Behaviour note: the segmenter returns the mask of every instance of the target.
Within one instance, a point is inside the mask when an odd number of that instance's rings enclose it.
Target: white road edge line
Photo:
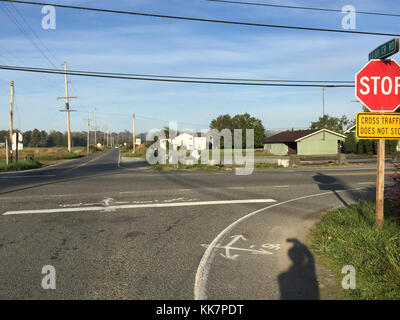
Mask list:
[[[209,245],[200,261],[196,274],[195,278],[194,291],[194,300],[206,300],[207,298],[206,287],[211,263],[215,254],[214,246],[215,247],[222,244],[219,243],[225,235],[229,232],[237,225],[256,214],[274,207],[280,206],[288,203],[293,202],[304,199],[316,197],[331,194],[335,194],[331,191],[327,192],[300,197],[292,199],[269,206],[252,212],[235,221],[219,233],[215,238]],[[364,189],[364,186],[359,188],[349,189],[344,190],[336,191],[336,193],[341,193],[346,191],[359,190]]]
[[[3,213],[3,215],[19,215],[26,214],[49,213],[61,213],[72,212],[95,211],[102,211],[107,210],[107,211],[119,209],[153,208],[173,207],[194,206],[221,205],[241,204],[262,203],[273,203],[278,201],[272,199],[249,199],[245,200],[233,200],[211,201],[184,202],[170,203],[144,204],[124,205],[104,206],[88,207],[66,208],[46,209],[32,210],[10,211]]]

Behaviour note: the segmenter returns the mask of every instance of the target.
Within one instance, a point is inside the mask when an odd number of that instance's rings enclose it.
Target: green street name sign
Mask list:
[[[385,43],[378,47],[369,54],[369,60],[376,59],[384,59],[398,52],[399,52],[399,40],[400,39],[396,38]]]

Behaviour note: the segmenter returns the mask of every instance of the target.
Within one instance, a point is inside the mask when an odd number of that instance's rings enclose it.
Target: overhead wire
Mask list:
[[[271,28],[311,31],[328,32],[340,33],[355,34],[365,35],[388,36],[393,36],[398,37],[400,34],[379,32],[362,31],[337,29],[321,28],[312,27],[292,26],[287,25],[267,24],[248,22],[227,20],[223,20],[204,18],[187,17],[170,15],[149,13],[129,11],[108,9],[89,7],[77,6],[62,4],[42,2],[38,2],[14,0],[0,0],[3,2],[11,2],[21,4],[37,5],[44,6],[49,5],[55,7],[80,10],[119,14],[131,15],[167,19],[172,19],[186,21],[213,23],[232,25]]]
[[[335,88],[333,87],[349,88],[354,87],[354,84],[346,84],[316,83],[276,83],[254,82],[219,81],[188,80],[180,79],[160,78],[133,76],[126,76],[112,75],[100,72],[89,72],[81,71],[67,70],[67,75],[101,78],[115,79],[136,80],[145,81],[166,82],[181,83],[204,84],[229,85],[258,86],[288,87],[324,87]],[[64,74],[65,70],[53,69],[48,69],[28,67],[10,66],[0,65],[0,69],[27,72],[54,74]]]
[[[325,8],[311,7],[298,6],[288,5],[275,4],[255,2],[243,1],[221,0],[207,0],[205,1],[232,4],[236,4],[254,6],[259,6],[270,7],[290,9],[310,10],[314,11],[335,12],[340,12],[340,13],[344,12],[340,9]],[[368,15],[387,16],[396,17],[400,17],[400,14],[388,13],[379,12],[359,11],[355,11],[349,10],[349,12],[353,12],[359,14]]]

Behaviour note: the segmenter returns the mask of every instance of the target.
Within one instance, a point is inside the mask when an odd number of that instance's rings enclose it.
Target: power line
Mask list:
[[[43,6],[48,5],[56,7],[81,10],[101,12],[109,13],[133,15],[158,18],[171,19],[190,21],[214,23],[222,24],[237,25],[257,27],[275,28],[284,29],[325,32],[344,33],[355,34],[399,37],[400,34],[385,33],[377,32],[361,31],[337,29],[318,28],[308,27],[293,26],[269,24],[265,24],[246,22],[221,20],[202,18],[187,17],[156,14],[139,12],[105,9],[89,7],[75,6],[60,4],[14,0],[0,0],[3,2],[12,2],[22,4],[38,5]]]
[[[155,121],[159,121],[169,123],[169,120],[162,119],[151,117],[140,115],[139,115],[135,113],[135,117],[138,118],[150,120]],[[125,117],[129,117],[132,115],[130,114],[122,114],[112,113],[96,112],[98,116],[99,115],[116,116]],[[197,126],[202,127],[207,126],[203,124],[196,124],[187,122],[179,121],[177,121],[181,124]],[[89,114],[93,113],[93,112],[81,110],[75,110],[78,112],[91,113]]]
[[[73,71],[78,73],[93,74],[98,74],[118,76],[144,77],[157,78],[167,78],[180,79],[203,80],[210,80],[233,81],[238,81],[261,82],[272,82],[307,83],[349,83],[353,84],[355,80],[314,80],[276,79],[261,79],[239,78],[233,78],[211,77],[185,76],[167,75],[142,74],[130,73],[122,73],[100,72],[85,71],[79,70],[75,70]],[[34,70],[59,71],[61,70],[57,69],[35,68],[33,67],[16,67],[19,68],[28,68]]]
[[[45,50],[49,53],[49,57],[50,55],[58,65],[59,63],[57,62],[58,60],[52,52],[45,44],[42,40],[36,33],[29,23],[28,22],[24,17],[15,4],[11,3],[12,7],[17,13],[25,24],[30,30],[31,32],[35,37],[42,45]],[[51,63],[53,67],[58,68],[54,65],[56,64]]]
[[[190,80],[176,79],[156,78],[146,77],[128,76],[108,75],[100,72],[96,73],[91,71],[90,73],[81,71],[79,72],[71,70],[66,72],[69,75],[90,77],[115,79],[136,80],[146,81],[167,82],[181,83],[204,84],[233,85],[256,86],[290,87],[343,87],[341,88],[349,87],[347,88],[354,87],[354,84],[331,84],[325,83],[321,84],[287,83],[276,83],[254,82],[240,82],[218,81],[210,81]],[[0,65],[0,69],[7,70],[53,74],[65,74],[64,70],[51,69],[47,69],[26,67],[8,66]]]
[[[27,31],[24,26],[20,24],[18,20],[14,15],[8,6],[1,6],[1,8],[11,22],[13,22],[22,34],[24,34],[31,43],[40,53],[53,67],[56,67],[46,54],[34,40]],[[10,2],[12,1],[8,1],[6,2]]]
[[[314,11],[335,12],[342,12],[342,10],[338,9],[323,8],[309,7],[297,6],[283,5],[271,4],[255,2],[240,1],[222,0],[207,0],[205,1],[233,4],[247,5],[256,6],[272,7],[279,8],[291,9],[310,10]],[[358,14],[371,15],[385,16],[400,17],[400,14],[394,14],[378,12],[356,11],[350,11]]]

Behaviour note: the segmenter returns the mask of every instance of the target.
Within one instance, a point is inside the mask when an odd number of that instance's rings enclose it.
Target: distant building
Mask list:
[[[5,142],[1,143],[0,144],[0,149],[7,147],[6,146]]]
[[[354,133],[356,129],[356,125],[355,124],[351,126],[343,133],[348,134],[352,132]]]
[[[197,137],[192,135],[188,133],[183,133],[179,135],[172,139],[160,139],[160,147],[165,150],[166,150],[167,142],[169,142],[172,147],[173,147],[176,151],[178,147],[184,148],[186,150],[197,150],[199,151],[207,149],[207,138],[205,137]]]
[[[332,155],[337,153],[342,150],[343,143],[347,136],[325,129],[321,129],[317,130],[309,130],[289,131],[285,131],[264,139],[264,149],[275,155],[289,155],[293,154],[302,155]]]

